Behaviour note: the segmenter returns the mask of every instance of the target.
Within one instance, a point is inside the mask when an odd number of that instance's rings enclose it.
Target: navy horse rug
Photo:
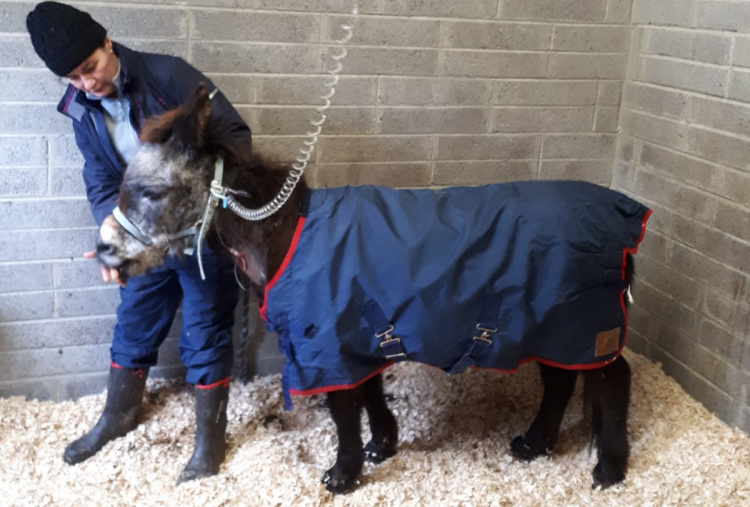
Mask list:
[[[272,331],[278,332],[280,347],[286,358],[283,380],[287,408],[291,408],[290,395],[308,395],[356,387],[395,362],[409,359],[455,373],[474,367],[511,371],[530,359],[565,369],[587,369],[605,366],[621,354],[627,333],[625,265],[629,254],[636,252],[651,210],[627,196],[593,184],[569,181],[529,181],[473,187],[457,187],[439,190],[400,190],[371,186],[310,190],[290,248],[282,265],[266,287],[261,313]]]

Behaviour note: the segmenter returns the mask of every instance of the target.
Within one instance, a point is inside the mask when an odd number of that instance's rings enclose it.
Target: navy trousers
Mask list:
[[[168,333],[182,299],[183,326],[179,342],[180,357],[187,368],[187,382],[199,385],[213,384],[230,376],[233,359],[232,329],[234,322],[234,311],[238,298],[238,287],[234,277],[232,263],[206,248],[202,254],[206,280],[201,279],[196,255],[181,260],[169,257],[165,265],[146,274],[129,279],[125,287],[120,289],[121,297],[111,350],[111,360],[119,366],[135,369],[153,367],[157,362],[158,350]]]

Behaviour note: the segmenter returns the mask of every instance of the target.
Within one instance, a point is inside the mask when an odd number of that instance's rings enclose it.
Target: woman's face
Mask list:
[[[66,77],[69,83],[76,88],[83,91],[99,97],[106,97],[116,92],[113,81],[118,71],[118,60],[116,55],[112,51],[112,43],[108,36],[102,47],[96,49],[92,54],[70,73]]]

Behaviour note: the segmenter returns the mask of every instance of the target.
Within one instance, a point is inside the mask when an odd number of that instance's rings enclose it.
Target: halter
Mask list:
[[[223,201],[226,208],[226,190],[222,193],[214,191],[214,183],[218,182],[219,188],[223,179],[224,161],[223,156],[219,156],[215,163],[214,177],[211,190],[203,216],[192,226],[167,237],[169,241],[187,238],[191,238],[183,251],[186,255],[192,255],[196,248],[201,278],[205,281],[205,275],[202,263],[202,244],[218,204]],[[153,244],[153,239],[145,233],[116,206],[113,211],[113,216],[119,225],[132,236],[143,244],[149,246]],[[238,194],[242,192],[233,192]]]

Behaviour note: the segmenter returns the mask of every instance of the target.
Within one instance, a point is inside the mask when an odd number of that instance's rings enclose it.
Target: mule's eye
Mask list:
[[[155,200],[159,200],[164,197],[164,192],[158,189],[144,189],[142,192],[142,197],[146,199],[154,201]]]

